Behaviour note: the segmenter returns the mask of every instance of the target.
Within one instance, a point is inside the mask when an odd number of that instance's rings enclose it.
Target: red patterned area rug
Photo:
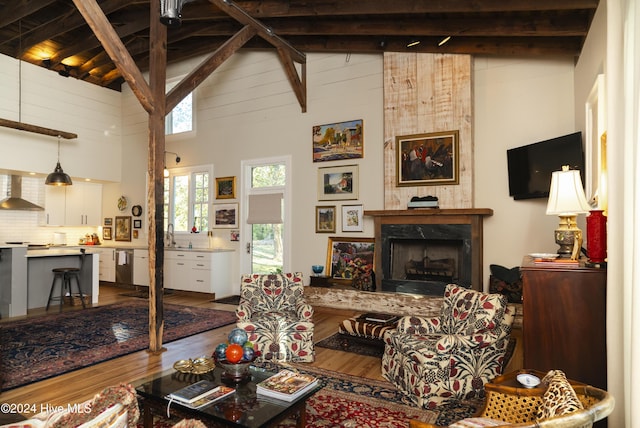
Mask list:
[[[140,299],[127,302],[17,321],[0,324],[0,367],[2,382],[0,391],[11,389],[148,348],[149,343],[148,326],[149,321],[148,302]],[[233,312],[168,304],[164,304],[164,325],[163,342],[165,343],[234,323],[237,319]]]
[[[303,364],[291,364],[295,369],[312,374],[319,378],[324,388],[307,401],[307,419],[306,428],[332,428],[337,427],[352,428],[408,428],[410,419],[414,419],[443,426],[474,414],[481,404],[479,401],[454,403],[431,410],[421,409],[408,403],[405,397],[391,384],[387,382],[361,378],[341,373],[313,367]],[[169,420],[160,416],[154,416],[154,428],[170,428],[180,419]],[[288,419],[279,424],[276,428],[290,428],[296,426],[296,420]],[[263,363],[262,366],[276,372],[279,366]],[[140,421],[137,428],[143,428]]]

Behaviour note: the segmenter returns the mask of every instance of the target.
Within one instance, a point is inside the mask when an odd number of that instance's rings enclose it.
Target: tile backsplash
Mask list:
[[[74,245],[86,234],[99,233],[98,227],[60,227],[44,226],[44,211],[26,211],[0,210],[0,243],[11,242],[28,242],[34,244],[52,244],[54,232],[66,232],[68,245]],[[22,180],[22,198],[44,207],[45,200],[44,195],[44,179],[24,176]],[[8,196],[9,176],[0,174],[0,200]]]

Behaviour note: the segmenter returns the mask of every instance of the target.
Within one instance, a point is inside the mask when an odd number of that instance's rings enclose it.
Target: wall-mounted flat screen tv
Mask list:
[[[584,184],[584,155],[581,131],[570,134],[507,150],[509,187],[509,194],[516,200],[548,197],[552,172],[561,170],[563,165],[569,165],[570,169],[579,169]]]

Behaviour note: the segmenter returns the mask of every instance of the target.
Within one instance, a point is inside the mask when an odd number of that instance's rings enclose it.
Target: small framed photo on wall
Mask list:
[[[342,231],[345,232],[363,232],[363,205],[359,204],[360,205],[342,205],[342,213],[341,217]]]
[[[108,226],[104,226],[106,227],[103,227],[103,240],[112,240],[112,227]]]
[[[222,177],[216,178],[216,199],[235,199],[236,176],[231,176],[229,177]]]
[[[213,204],[214,214],[214,228],[238,228],[239,204],[237,203],[230,203],[228,204]]]
[[[316,224],[315,229],[316,233],[335,233],[336,229],[336,206],[316,206]]]
[[[131,229],[132,222],[131,224],[132,219],[131,216],[115,216],[115,241],[131,241],[131,234],[132,228]]]
[[[353,200],[358,199],[358,188],[359,184],[358,169],[358,165],[347,165],[338,167],[324,167],[318,168],[318,200]]]

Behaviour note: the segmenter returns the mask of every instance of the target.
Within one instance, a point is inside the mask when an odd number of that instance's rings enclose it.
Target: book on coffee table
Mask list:
[[[318,383],[318,379],[311,375],[296,372],[285,369],[257,384],[256,389],[257,394],[286,401],[292,401],[316,387]]]
[[[217,385],[210,381],[204,380],[180,389],[166,396],[168,400],[177,402],[180,404],[190,408],[197,409],[205,406],[223,398],[233,393],[236,389],[222,385]]]
[[[386,323],[391,323],[397,321],[400,317],[395,315],[390,314],[378,313],[365,313],[359,317],[359,319],[370,322],[388,324]]]

